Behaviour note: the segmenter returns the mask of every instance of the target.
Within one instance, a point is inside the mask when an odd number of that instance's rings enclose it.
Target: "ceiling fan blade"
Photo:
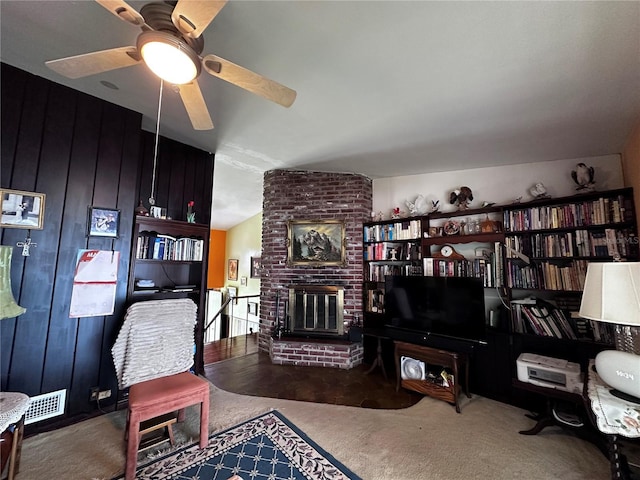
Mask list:
[[[210,54],[204,57],[203,63],[205,70],[212,75],[227,81],[248,91],[261,96],[285,107],[288,107],[292,105],[297,95],[295,91],[285,86],[215,55]]]
[[[63,76],[73,79],[84,77],[137,64],[141,60],[135,47],[129,46],[83,54],[45,62],[45,65]]]
[[[193,38],[198,38],[228,1],[226,0],[214,1],[192,0],[179,0],[171,15],[172,21],[176,28],[183,34]]]
[[[120,19],[135,26],[142,26],[146,24],[144,17],[132,7],[122,0],[94,0],[99,4]]]
[[[210,130],[214,128],[212,121],[210,116],[200,88],[196,80],[187,84],[177,85],[180,95],[192,124],[195,130]]]

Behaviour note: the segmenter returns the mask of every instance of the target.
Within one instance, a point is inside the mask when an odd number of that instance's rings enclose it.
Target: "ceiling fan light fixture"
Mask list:
[[[190,83],[200,74],[201,68],[200,58],[192,48],[178,38],[168,33],[159,31],[147,31],[139,35],[137,42],[137,48],[148,67],[159,77],[172,84],[183,84]]]

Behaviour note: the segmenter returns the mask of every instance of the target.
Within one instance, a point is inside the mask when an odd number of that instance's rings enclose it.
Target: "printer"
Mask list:
[[[570,362],[566,360],[529,353],[521,353],[517,359],[517,376],[519,381],[547,388],[553,388],[573,393],[581,394],[583,389],[583,380],[579,364]]]

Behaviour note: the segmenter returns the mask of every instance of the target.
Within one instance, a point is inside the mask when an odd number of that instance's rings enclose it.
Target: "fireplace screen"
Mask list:
[[[292,334],[312,334],[335,335],[339,336],[343,334],[343,288],[331,286],[296,286],[289,289],[289,329]]]

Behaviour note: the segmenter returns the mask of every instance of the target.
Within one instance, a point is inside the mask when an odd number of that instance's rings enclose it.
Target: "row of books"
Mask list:
[[[382,282],[385,280],[385,276],[397,275],[408,276],[423,276],[423,266],[416,264],[394,265],[388,264],[368,264],[365,273],[365,281]]]
[[[575,328],[565,315],[563,311],[555,308],[548,308],[545,306],[534,303],[530,304],[526,301],[512,301],[512,331],[516,333],[532,333],[536,335],[568,339],[576,339],[578,338]]]
[[[484,287],[493,287],[498,286],[496,283],[496,269],[491,259],[480,258],[476,258],[469,260],[456,260],[428,257],[423,259],[423,270],[425,276],[469,277],[482,279]]]
[[[205,240],[187,237],[182,237],[178,238],[154,232],[142,232],[137,236],[136,253],[136,259],[143,259],[167,260],[176,261],[203,261],[204,241]]]
[[[558,264],[550,262],[541,262],[528,265],[524,265],[517,263],[511,263],[507,271],[507,284],[508,288],[530,289],[553,290],[582,291],[584,287],[588,261],[584,260],[574,260],[567,263]]]
[[[633,248],[637,249],[638,242],[638,238],[634,232],[630,229],[623,229],[619,230],[613,229],[606,229],[603,231],[592,231],[580,230],[576,231],[576,248],[578,256],[618,257],[616,256],[626,257],[631,254]]]
[[[577,230],[573,232],[541,234],[534,234],[527,236],[518,236],[506,237],[505,244],[511,249],[532,257],[572,257],[576,256],[587,257],[612,257],[619,256],[626,257],[630,252],[631,245],[638,245],[638,238],[631,229],[605,229],[603,230]],[[507,258],[517,258],[515,253],[507,249]]]
[[[533,207],[520,210],[509,210],[504,212],[504,229],[508,232],[561,228],[568,228],[584,226],[619,223],[627,220],[623,195],[616,198],[602,197],[592,201],[577,202],[559,206],[545,206]]]
[[[514,333],[527,333],[542,336],[564,339],[587,339],[608,344],[614,344],[614,336],[613,325],[581,318],[575,312],[571,312],[567,315],[562,309],[556,308],[550,304],[540,304],[534,299],[512,300],[511,328]]]
[[[381,242],[367,245],[364,251],[364,261],[395,261],[420,260],[422,256],[421,251],[421,247],[419,243],[399,242]]]
[[[370,289],[365,291],[365,310],[368,312],[380,313],[384,313],[384,291],[380,289]]]
[[[421,220],[404,220],[392,223],[366,226],[363,231],[364,242],[372,242],[417,239],[422,238]]]

